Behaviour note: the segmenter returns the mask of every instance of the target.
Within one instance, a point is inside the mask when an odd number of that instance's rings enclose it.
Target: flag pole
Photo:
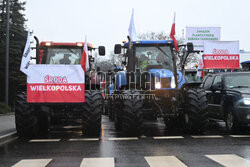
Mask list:
[[[8,98],[9,100],[9,16],[10,18],[9,13],[9,0],[6,0],[6,17],[7,15],[6,22],[6,55],[5,70],[5,104],[7,107],[9,103]]]

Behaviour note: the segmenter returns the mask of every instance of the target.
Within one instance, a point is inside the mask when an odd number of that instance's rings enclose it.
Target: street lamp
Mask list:
[[[8,103],[9,93],[9,17],[10,19],[9,12],[9,0],[6,0],[6,17],[7,15],[6,22],[6,58],[5,73],[5,102],[6,106],[7,106],[9,102]]]

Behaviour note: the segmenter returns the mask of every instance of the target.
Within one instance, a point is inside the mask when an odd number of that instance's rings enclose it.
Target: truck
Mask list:
[[[180,125],[187,133],[202,133],[204,130],[208,122],[207,105],[207,99],[204,89],[200,87],[201,82],[188,82],[185,78],[185,66],[187,58],[190,54],[194,52],[192,43],[188,43],[185,45],[179,45],[181,51],[177,52],[175,49],[173,40],[154,40],[149,41],[145,40],[131,41],[128,35],[128,42],[121,44],[116,44],[114,50],[114,54],[121,54],[124,56],[123,69],[109,74],[109,80],[110,84],[106,94],[106,99],[108,99],[108,114],[111,120],[114,120],[114,124],[117,130],[122,130],[125,134],[132,135],[137,135],[142,134],[144,129],[143,124],[146,116],[156,121],[158,117],[162,117],[167,128],[172,128]]]
[[[103,101],[99,88],[100,88],[99,82],[95,78],[91,77],[94,70],[92,53],[98,48],[94,48],[92,44],[87,43],[87,45],[89,56],[89,61],[85,61],[90,65],[84,72],[80,65],[81,59],[86,58],[83,54],[84,46],[85,42],[57,42],[47,41],[39,42],[38,38],[35,36],[36,46],[31,49],[35,49],[36,55],[35,59],[36,64],[29,66],[29,72],[33,75],[27,76],[27,84],[23,85],[19,87],[15,102],[15,119],[17,134],[21,137],[34,137],[40,134],[47,134],[53,126],[62,125],[69,125],[77,122],[82,124],[82,131],[83,135],[98,136],[100,132]],[[67,85],[72,79],[72,83],[76,82],[75,75],[84,82],[77,86]],[[98,51],[100,56],[105,55],[105,46],[99,46]],[[71,90],[76,91],[72,93],[72,100],[68,95]],[[71,70],[70,76],[61,76],[65,73],[68,75],[69,71],[67,70]],[[37,85],[38,80],[42,80],[43,84]],[[39,78],[40,74],[45,76]],[[77,94],[78,88],[80,93]]]

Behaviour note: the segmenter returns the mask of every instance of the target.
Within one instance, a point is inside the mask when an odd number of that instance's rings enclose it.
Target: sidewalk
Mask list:
[[[2,136],[16,131],[15,126],[15,118],[14,114],[10,114],[6,115],[0,115],[0,136]]]

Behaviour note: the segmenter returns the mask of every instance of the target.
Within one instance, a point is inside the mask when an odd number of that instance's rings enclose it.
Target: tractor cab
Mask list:
[[[123,47],[125,59],[123,63],[127,72],[138,72],[138,69],[142,73],[147,73],[147,76],[142,78],[146,78],[142,83],[146,82],[150,82],[150,90],[163,89],[174,89],[179,82],[178,88],[184,83],[180,83],[180,82],[184,82],[182,73],[176,70],[176,62],[175,54],[173,54],[173,40],[153,40],[149,41],[135,41],[131,42],[132,47],[129,43],[124,43],[123,46],[119,44],[115,45],[115,53],[120,54]]]
[[[40,45],[40,63],[43,64],[80,64],[80,62],[83,50],[84,43],[83,42],[75,43],[66,43],[46,42],[41,42]],[[90,50],[90,52],[93,48],[92,45],[88,43],[88,50]]]
[[[134,70],[139,69],[142,71],[148,71],[151,69],[168,69],[173,72],[174,65],[173,67],[172,47],[172,43],[174,43],[170,40],[163,40],[161,41],[133,41],[131,51],[132,49],[132,54],[128,55],[128,50],[127,52],[125,61],[126,63],[127,69],[130,71],[136,71]],[[124,46],[118,45],[115,46],[115,53],[119,55],[119,51],[122,48],[129,50],[129,43],[124,43]]]
[[[37,37],[35,37],[36,41],[36,64],[72,64],[70,65],[76,64],[80,64],[80,63],[82,56],[84,44],[84,42],[77,42],[73,43],[65,42],[60,42],[42,41],[40,44]],[[94,58],[92,56],[92,52],[98,48],[94,48],[92,44],[88,43],[87,44],[89,53],[89,62],[94,62]],[[100,46],[98,47],[99,55],[101,56],[105,55],[105,48],[104,46]]]

